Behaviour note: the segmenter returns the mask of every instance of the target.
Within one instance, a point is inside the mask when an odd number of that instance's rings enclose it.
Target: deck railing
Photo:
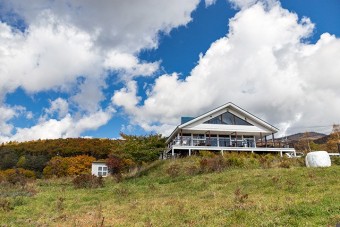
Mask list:
[[[172,144],[172,145],[179,146],[205,146],[224,147],[255,147],[255,143],[254,140],[247,139],[241,140],[232,140],[225,138],[215,138],[199,139],[184,138],[180,139],[175,139]]]

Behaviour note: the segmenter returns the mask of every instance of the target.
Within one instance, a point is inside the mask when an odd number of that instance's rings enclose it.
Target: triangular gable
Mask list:
[[[225,113],[219,115],[215,117],[204,122],[204,124],[214,124],[231,125],[254,125],[247,121],[243,119],[242,119],[234,114],[233,114],[229,112],[225,112]]]
[[[250,125],[255,125],[260,126],[268,132],[273,133],[275,133],[280,130],[261,119],[241,108],[233,103],[229,102],[217,108],[199,116],[187,122],[176,127],[176,128],[171,134],[168,138],[167,142],[171,140],[174,135],[181,129],[189,128],[193,126],[194,125],[203,124],[216,117],[224,113],[230,113],[241,119],[241,120],[244,119],[244,121],[250,123]]]

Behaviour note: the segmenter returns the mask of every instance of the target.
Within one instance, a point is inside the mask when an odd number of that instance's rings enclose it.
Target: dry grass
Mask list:
[[[303,167],[279,168],[272,168],[266,169],[249,165],[237,168],[226,168],[219,172],[208,173],[196,171],[200,164],[199,157],[173,161],[159,162],[155,167],[138,177],[128,179],[119,183],[110,178],[105,179],[105,187],[95,189],[75,189],[71,183],[71,179],[37,180],[37,189],[38,193],[34,196],[25,198],[25,202],[8,211],[0,211],[0,218],[2,225],[15,226],[278,226],[333,226],[340,221],[340,165],[329,168],[312,169]],[[173,175],[166,172],[174,165],[180,168],[180,173]]]

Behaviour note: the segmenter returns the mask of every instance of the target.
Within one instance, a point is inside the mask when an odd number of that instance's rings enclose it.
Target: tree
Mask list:
[[[121,133],[121,137],[123,138],[124,142],[119,144],[116,148],[112,150],[112,153],[122,158],[130,158],[135,162],[139,164],[156,160],[159,158],[159,153],[165,149],[165,138],[158,134],[154,135],[142,136],[136,136],[128,135]]]

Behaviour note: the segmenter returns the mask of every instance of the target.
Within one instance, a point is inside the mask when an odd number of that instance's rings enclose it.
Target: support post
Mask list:
[[[261,143],[261,148],[263,145],[263,138],[262,133],[260,133]]]
[[[172,148],[172,158],[174,158],[174,148]]]
[[[191,156],[191,149],[189,149],[189,156]]]
[[[273,147],[275,147],[274,133],[272,133],[272,137]]]
[[[235,147],[239,146],[237,144],[237,132],[235,132]]]
[[[267,137],[265,135],[265,147],[267,147]]]
[[[180,131],[180,145],[184,144],[183,143],[183,137],[182,128]]]
[[[224,156],[224,153],[222,149],[221,151],[221,155]]]

